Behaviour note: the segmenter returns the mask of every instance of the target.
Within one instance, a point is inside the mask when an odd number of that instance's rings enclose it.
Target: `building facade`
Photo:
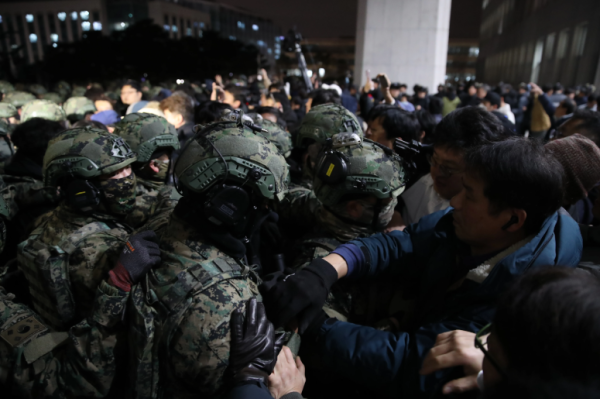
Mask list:
[[[490,83],[502,81],[514,84],[531,81],[542,84],[560,82],[567,87],[589,83],[600,84],[600,25],[596,23],[600,17],[600,0],[572,0],[568,2],[557,0],[484,0],[481,30],[480,51],[477,67],[477,79]]]
[[[47,46],[57,46],[85,38],[88,31],[98,31],[104,34],[125,29],[135,22],[148,19],[161,26],[174,39],[181,39],[185,37],[202,37],[205,30],[216,30],[223,37],[253,45],[258,48],[264,60],[272,65],[281,53],[280,42],[281,31],[269,20],[247,11],[202,0],[41,0],[34,1],[23,0],[0,0],[0,53],[8,54],[13,68],[23,64],[32,64],[43,59]]]
[[[477,61],[479,53],[479,41],[476,39],[456,39],[450,38],[449,40],[446,73],[446,82],[454,83],[460,81],[474,81],[476,77],[476,73]]]

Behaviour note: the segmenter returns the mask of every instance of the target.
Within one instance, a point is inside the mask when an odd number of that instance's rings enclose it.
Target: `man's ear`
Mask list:
[[[523,226],[527,217],[526,211],[522,209],[511,209],[509,215],[510,217],[502,228],[505,231],[509,233],[514,233],[521,229]]]
[[[184,120],[182,115],[178,113],[174,113],[173,115],[177,123],[176,127],[177,126],[182,126],[184,124]]]
[[[422,131],[420,136],[419,138],[419,142],[423,142],[424,139],[426,135],[426,132],[424,131]]]
[[[234,100],[233,107],[235,109],[239,109],[241,106],[241,101],[237,100],[235,102]]]
[[[151,160],[148,164],[149,167],[155,174],[159,172],[158,161],[156,160]]]

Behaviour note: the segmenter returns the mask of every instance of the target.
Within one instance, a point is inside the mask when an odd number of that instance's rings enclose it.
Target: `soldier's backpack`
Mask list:
[[[80,315],[77,315],[70,282],[68,266],[70,256],[78,247],[84,239],[92,234],[102,231],[123,239],[121,229],[113,229],[107,224],[103,222],[92,222],[78,229],[63,239],[55,246],[45,244],[38,238],[47,224],[47,221],[33,231],[28,239],[19,244],[17,258],[20,268],[26,276],[35,311],[53,328],[58,331],[66,331],[79,320]]]

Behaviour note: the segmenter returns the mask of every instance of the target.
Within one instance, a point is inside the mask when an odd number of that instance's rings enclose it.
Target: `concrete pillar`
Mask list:
[[[392,82],[397,81],[408,84],[410,93],[413,85],[418,83],[427,87],[431,93],[437,93],[437,85],[445,81],[447,55],[448,47],[451,0],[359,0],[358,9],[354,79],[356,84],[362,86],[366,83],[365,71],[369,69],[373,78],[379,73],[386,73]]]

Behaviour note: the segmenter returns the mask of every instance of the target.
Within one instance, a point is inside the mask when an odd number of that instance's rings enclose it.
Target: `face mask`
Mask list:
[[[135,174],[131,173],[127,178],[115,179],[101,180],[98,185],[103,194],[105,206],[108,208],[108,211],[116,215],[126,215],[134,209],[136,200],[136,181]]]
[[[394,210],[398,202],[396,197],[388,204],[383,206],[379,211],[377,215],[375,215],[376,205],[366,203],[362,203],[364,208],[365,208],[361,217],[357,222],[372,226],[373,230],[377,232],[381,231],[386,228],[393,216]]]
[[[170,161],[168,160],[160,161],[162,160],[154,160],[153,159],[154,165],[158,167],[159,171],[155,174],[153,174],[152,180],[156,181],[160,181],[162,182],[166,181],[170,165]]]

